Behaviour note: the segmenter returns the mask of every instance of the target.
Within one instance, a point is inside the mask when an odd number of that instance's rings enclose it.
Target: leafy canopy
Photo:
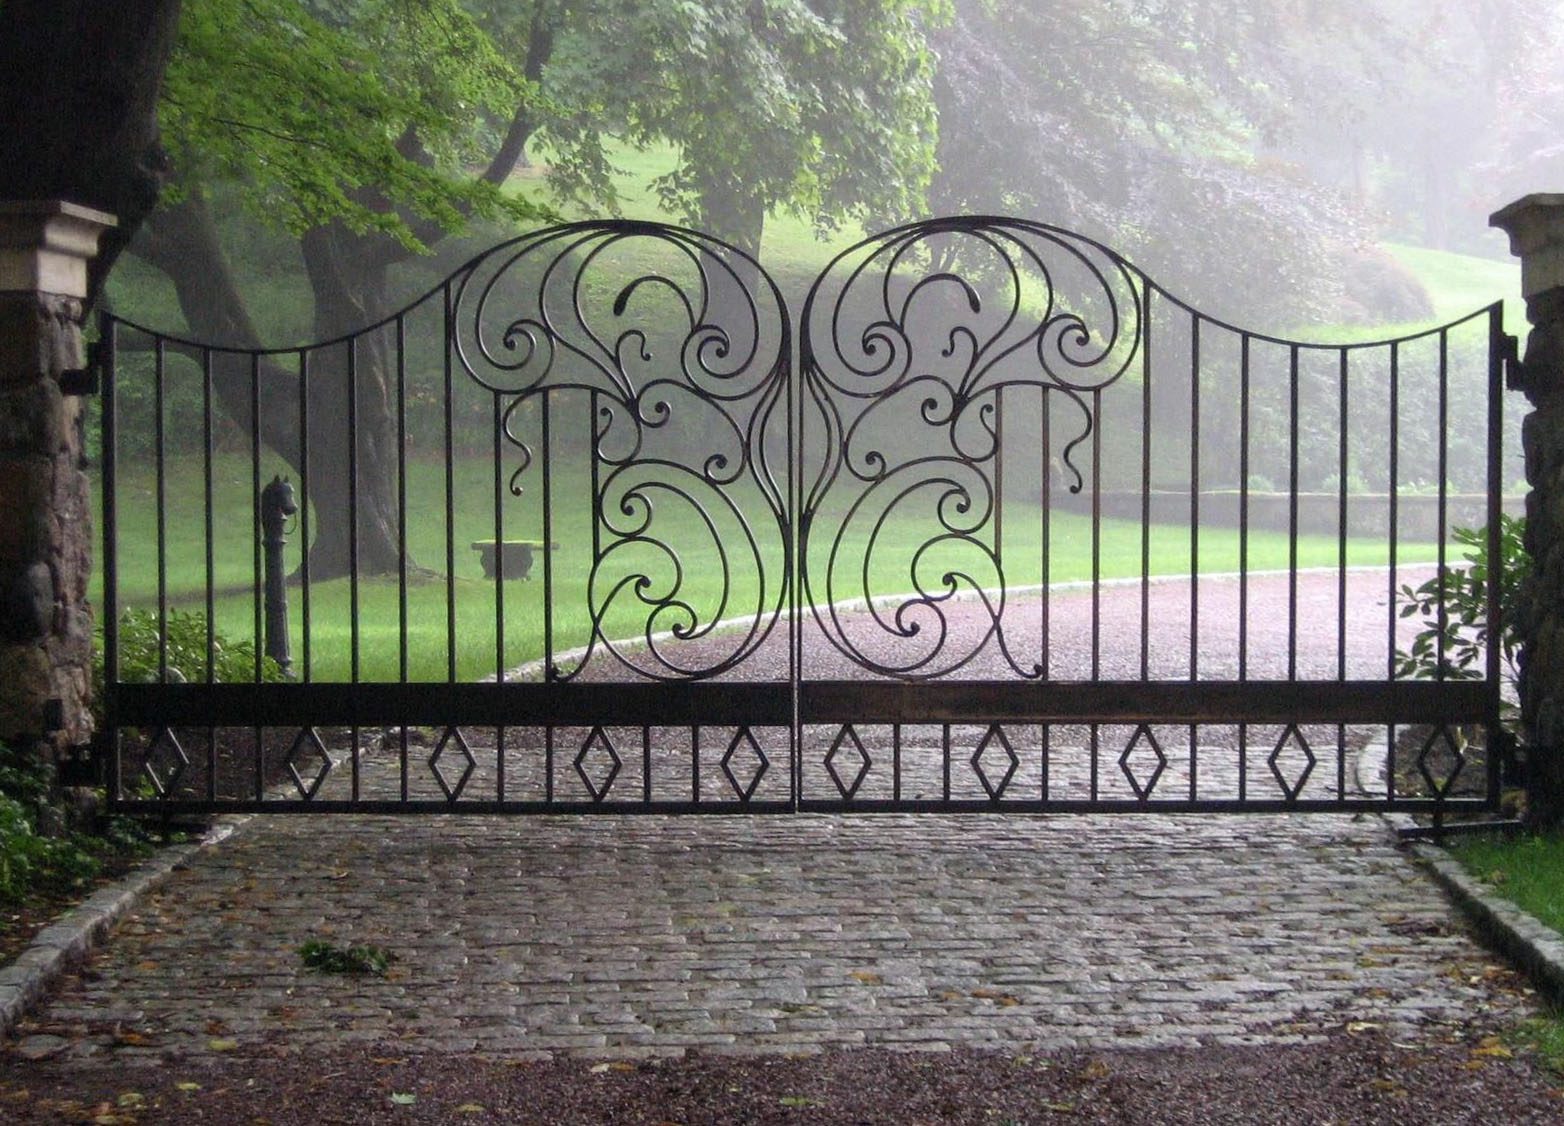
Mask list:
[[[484,124],[495,117],[505,121],[539,96],[456,0],[202,0],[187,4],[165,84],[161,120],[166,145],[178,175],[177,192],[202,191],[205,184],[226,180],[239,186],[246,208],[296,234],[335,220],[358,232],[382,232],[411,249],[423,249],[408,214],[455,230],[468,214],[532,219],[543,209],[463,170],[491,137]]]

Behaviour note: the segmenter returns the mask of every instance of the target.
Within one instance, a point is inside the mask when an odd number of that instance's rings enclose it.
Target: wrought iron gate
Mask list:
[[[1245,332],[1187,307],[1107,247],[1055,227],[1008,218],[922,222],[862,240],[814,279],[795,321],[776,281],[756,262],[708,235],[653,223],[593,222],[535,231],[482,254],[393,318],[337,340],[271,351],[230,350],[103,317],[105,755],[113,804],[129,811],[768,812],[811,810],[1313,810],[1490,807],[1499,795],[1499,755],[1469,768],[1470,738],[1494,744],[1502,696],[1499,656],[1425,680],[1398,678],[1401,585],[1452,582],[1458,524],[1499,531],[1501,307],[1398,340],[1322,344]],[[277,476],[290,476],[298,510],[285,541],[261,497]],[[267,569],[285,549],[292,581],[267,583]],[[1497,621],[1497,575],[1488,576],[1489,621]]]

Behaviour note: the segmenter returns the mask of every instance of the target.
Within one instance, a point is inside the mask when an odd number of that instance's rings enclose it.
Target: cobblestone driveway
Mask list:
[[[1350,1022],[1370,1022],[1409,1037],[1526,1004],[1495,985],[1506,977],[1461,930],[1442,896],[1397,852],[1376,818],[928,817],[913,818],[611,819],[275,819],[255,822],[175,875],[38,1015],[32,1034],[67,1034],[77,1053],[159,1057],[275,1042],[307,1051],[354,1039],[403,1041],[405,1048],[506,1053],[663,1054],[691,1049],[793,1051],[836,1045],[1135,1045],[1286,1041]],[[325,976],[304,970],[297,948],[309,938],[384,944],[398,958],[386,979]]]

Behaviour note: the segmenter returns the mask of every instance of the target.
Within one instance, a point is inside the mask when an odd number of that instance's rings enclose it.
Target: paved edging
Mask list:
[[[6,1037],[26,1012],[66,972],[104,941],[115,924],[143,897],[202,850],[221,843],[251,819],[247,816],[222,819],[197,841],[162,849],[155,857],[117,883],[100,889],[37,933],[29,946],[10,964],[0,969],[0,1038]]]
[[[1442,847],[1413,840],[1407,848],[1417,864],[1432,878],[1474,925],[1482,940],[1526,974],[1539,988],[1555,1000],[1564,1001],[1564,937],[1512,902],[1494,892],[1472,875]],[[1369,792],[1365,783],[1383,779],[1387,754],[1383,744],[1377,743],[1366,746],[1355,763],[1359,788]],[[1383,817],[1391,830],[1416,824],[1407,814],[1388,814]]]
[[[1443,849],[1426,843],[1415,843],[1410,846],[1411,854],[1473,922],[1484,940],[1518,967],[1542,990],[1555,1000],[1564,999],[1564,937],[1547,926],[1509,900],[1491,893],[1482,882],[1469,874],[1462,865]]]

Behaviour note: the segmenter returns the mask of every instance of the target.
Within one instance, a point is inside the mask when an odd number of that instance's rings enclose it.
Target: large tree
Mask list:
[[[252,213],[296,236],[312,300],[314,338],[327,340],[364,327],[390,311],[389,271],[477,215],[535,219],[540,209],[500,190],[532,125],[533,87],[455,0],[363,0],[340,4],[308,4],[298,0],[210,0],[190,10],[182,22],[162,110],[177,192],[151,218],[132,250],[171,278],[191,334],[203,340],[251,350],[265,343],[236,280],[224,231],[213,215],[211,194],[217,185],[230,185]],[[315,578],[345,575],[355,550],[361,572],[394,571],[402,554],[398,523],[393,366],[384,334],[362,339],[350,377],[344,350],[321,352],[308,375],[308,466],[294,408],[298,370],[261,364],[262,397],[280,405],[258,419],[265,444],[309,478],[313,513],[310,558]],[[243,427],[252,425],[249,365],[218,363],[214,383],[226,412]],[[356,488],[356,529],[347,518],[350,489]],[[483,129],[485,112],[500,128]]]
[[[671,143],[677,151],[677,166],[652,184],[665,210],[758,256],[766,215],[784,209],[827,229],[849,218],[899,218],[922,211],[923,192],[934,169],[935,115],[932,94],[934,60],[926,39],[926,25],[944,18],[941,0],[705,0],[695,3],[582,0],[553,7],[554,47],[543,73],[546,91],[561,111],[544,126],[554,188],[566,197],[612,207],[611,164],[605,143],[610,133],[637,145]]]
[[[1293,1],[1258,6],[1231,0],[1179,5],[1100,0],[1063,7],[958,0],[955,21],[935,34],[940,57],[937,91],[941,120],[939,168],[930,196],[934,210],[1015,211],[1062,223],[1112,243],[1172,288],[1234,318],[1343,312],[1343,250],[1369,241],[1369,229],[1344,195],[1314,182],[1300,165],[1270,155],[1302,114],[1339,123],[1412,47],[1394,25],[1379,26],[1362,15],[1367,4]],[[1415,315],[1417,305],[1404,299],[1393,315]]]

